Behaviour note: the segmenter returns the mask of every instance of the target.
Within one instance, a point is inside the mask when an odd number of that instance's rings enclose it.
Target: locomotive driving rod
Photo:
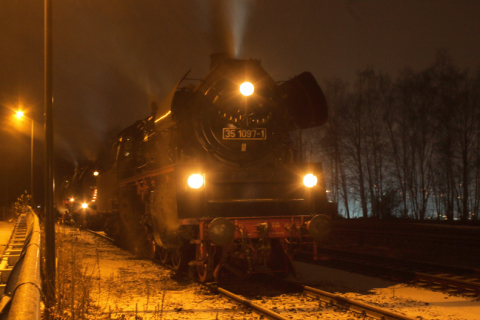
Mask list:
[[[242,297],[234,294],[224,289],[220,288],[216,288],[217,291],[235,300],[264,314],[273,319],[277,320],[288,320],[289,318],[282,317],[281,315],[254,303],[249,300]]]

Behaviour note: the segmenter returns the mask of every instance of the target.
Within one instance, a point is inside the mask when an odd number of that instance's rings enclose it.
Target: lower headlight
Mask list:
[[[309,188],[314,187],[317,183],[317,177],[315,175],[311,174],[308,174],[304,176],[303,182],[305,186]]]
[[[204,182],[204,178],[203,175],[197,174],[193,174],[191,175],[190,175],[187,182],[188,182],[189,187],[194,188],[192,189],[196,189],[201,188]]]

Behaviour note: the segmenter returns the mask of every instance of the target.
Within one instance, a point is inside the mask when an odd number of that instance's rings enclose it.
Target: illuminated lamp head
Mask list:
[[[188,185],[192,188],[195,189],[201,188],[204,183],[204,179],[203,175],[197,174],[193,174],[191,175],[190,175],[187,181]]]
[[[98,176],[99,174],[98,170],[97,172],[96,170],[93,174],[94,176]]]
[[[227,245],[232,243],[234,239],[235,227],[231,221],[222,217],[220,217],[213,220],[208,226],[208,235],[212,242],[216,245]]]
[[[304,176],[303,182],[306,187],[310,188],[314,187],[317,183],[317,177],[311,173]]]
[[[252,83],[248,82],[245,82],[240,85],[240,90],[241,94],[245,96],[249,96],[253,94],[254,92],[254,86]]]
[[[75,199],[74,198],[70,198],[69,200],[70,202],[74,202]]]
[[[88,204],[86,203],[84,203],[80,206],[84,209],[88,208]]]
[[[16,113],[16,117],[20,119],[21,118],[22,118],[24,114],[23,111],[17,111]]]

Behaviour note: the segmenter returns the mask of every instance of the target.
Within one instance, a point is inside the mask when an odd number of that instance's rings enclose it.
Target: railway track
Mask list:
[[[172,319],[245,319],[271,319],[273,317],[253,308],[258,305],[286,319],[350,319],[360,317],[371,319],[406,319],[420,316],[439,315],[439,309],[422,299],[413,301],[409,295],[381,291],[366,295],[355,289],[344,290],[349,285],[342,281],[337,289],[327,282],[331,292],[344,292],[338,295],[323,294],[295,284],[289,284],[277,278],[264,277],[253,278],[251,282],[239,280],[237,286],[223,283],[220,287],[241,299],[236,300],[223,294],[215,284],[210,284],[216,289],[210,289],[192,282],[187,275],[175,276],[157,261],[152,261],[119,249],[115,249],[110,240],[99,241],[102,234],[88,232],[76,231],[71,238],[76,243],[72,246],[83,253],[84,258],[102,268],[101,274],[110,274],[113,266],[118,266],[114,277],[96,277],[92,286],[94,299],[102,308],[95,313],[100,317],[120,318],[126,316],[138,315],[144,319],[157,318]],[[309,271],[301,276],[303,284],[324,282],[318,282],[314,272]],[[441,310],[440,314],[448,314],[452,320],[462,318],[458,311]],[[389,308],[379,312],[375,307]],[[365,281],[352,276],[352,281]],[[409,287],[421,293],[425,290]],[[433,283],[427,290],[436,289]],[[354,265],[349,271],[358,271]],[[313,278],[304,276],[310,273]],[[400,314],[388,314],[396,311]],[[273,319],[282,319],[274,315]],[[316,267],[308,267],[313,271]],[[265,286],[271,289],[261,289]]]
[[[412,319],[402,315],[380,308],[311,287],[296,284],[280,279],[272,277],[262,277],[246,281],[219,286],[215,284],[201,284],[207,287],[210,292],[226,297],[239,304],[244,308],[245,318],[252,312],[258,314],[260,318],[275,319],[303,319],[307,317],[314,317],[321,318],[327,314],[339,319],[353,317],[351,315],[367,317],[374,319],[390,319],[401,320]],[[105,237],[103,233],[87,230],[91,234],[113,242],[109,237]],[[226,312],[231,312],[231,308],[227,307]],[[185,278],[189,276],[183,274]]]
[[[110,238],[111,237],[106,236],[104,232],[99,232],[88,229],[86,229],[86,231],[97,236],[109,241],[112,243],[114,243],[114,239]]]
[[[393,280],[399,281],[406,281],[414,283],[420,286],[442,291],[451,294],[459,294],[470,297],[476,297],[480,296],[480,270],[471,268],[425,262],[414,260],[401,259],[354,252],[326,249],[322,249],[321,261],[319,264],[379,277],[387,277]],[[298,257],[300,261],[310,262],[314,262],[307,254],[303,253]]]
[[[381,256],[362,254],[346,251],[322,249],[322,265],[326,265],[379,277],[388,277],[394,280],[399,280],[411,282],[419,286],[441,291],[451,294],[457,294],[469,297],[480,297],[480,269],[475,269],[456,266],[451,266],[404,259],[392,258]],[[91,230],[86,231],[114,243],[113,239],[106,236],[101,232]],[[304,253],[302,261],[308,261]],[[172,269],[168,264],[167,268]]]
[[[324,316],[326,307],[330,309],[330,313],[334,313],[336,317],[340,318],[342,314],[347,317],[351,317],[346,313],[354,313],[358,317],[366,317],[374,319],[395,320],[409,320],[414,319],[393,312],[338,295],[307,286],[284,282],[282,286],[296,286],[302,294],[295,297],[289,297],[288,305],[296,305],[301,307],[288,307],[281,308],[275,307],[272,309],[262,306],[268,302],[262,299],[260,304],[220,287],[212,288],[217,292],[234,300],[249,308],[253,309],[257,313],[271,319],[279,320],[304,319],[304,317],[317,315]],[[277,281],[276,286],[280,286]],[[298,303],[293,301],[298,299]]]
[[[413,282],[422,287],[429,287],[436,290],[441,290],[450,293],[462,294],[466,296],[480,296],[480,269],[475,269],[463,267],[423,262],[415,260],[402,259],[380,256],[361,254],[344,251],[323,249],[322,259],[335,264],[336,262],[347,263],[350,270],[353,265],[360,268],[352,271],[362,270],[366,273],[369,273],[375,276],[383,276],[386,274],[395,280],[399,279]],[[107,236],[103,233],[87,229],[86,231],[113,243],[115,240]],[[172,267],[167,265],[167,268],[172,269]],[[364,268],[365,267],[369,268],[365,272]]]

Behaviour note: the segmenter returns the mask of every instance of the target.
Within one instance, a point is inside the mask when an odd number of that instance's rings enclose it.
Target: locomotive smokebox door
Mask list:
[[[220,60],[216,62],[213,71],[194,90],[190,103],[193,116],[193,125],[196,136],[204,149],[217,159],[229,165],[238,166],[252,166],[269,161],[278,153],[287,137],[285,130],[287,123],[281,111],[284,110],[283,101],[278,94],[278,86],[260,65],[259,61],[253,60]]]

